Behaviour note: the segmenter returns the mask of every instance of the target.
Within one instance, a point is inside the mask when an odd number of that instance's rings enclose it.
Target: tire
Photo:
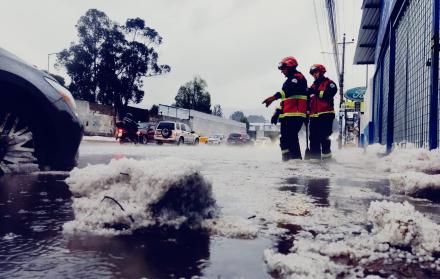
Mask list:
[[[19,169],[20,166],[24,164],[39,164],[41,169],[46,168],[43,159],[44,152],[37,153],[36,147],[36,135],[34,127],[22,109],[13,104],[10,103],[5,106],[0,106],[0,175],[7,173],[11,173]]]
[[[147,136],[142,136],[141,139],[141,143],[143,144],[147,144],[148,142]]]
[[[172,131],[166,128],[165,128],[161,130],[161,133],[163,137],[164,138],[166,139],[170,137],[172,133]]]
[[[199,140],[200,139],[196,138],[194,144],[194,145],[198,145],[199,144]]]

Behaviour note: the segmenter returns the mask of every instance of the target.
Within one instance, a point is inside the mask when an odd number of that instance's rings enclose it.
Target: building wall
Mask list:
[[[383,11],[377,50],[376,72],[374,77],[372,105],[373,109],[374,142],[378,142],[390,146],[394,144],[410,143],[420,147],[428,147],[432,133],[430,129],[430,100],[432,84],[431,76],[433,72],[430,65],[433,30],[433,12],[434,0],[416,0],[398,1],[390,0],[384,2],[385,7]],[[397,9],[391,14],[390,6],[398,9],[402,8],[399,14]],[[397,17],[389,19],[390,14],[397,15]],[[399,2],[399,5],[394,6],[395,2]],[[392,119],[392,123],[387,122]]]
[[[229,134],[234,132],[241,133],[246,133],[246,124],[228,119],[192,110],[183,109],[164,105],[159,105],[159,116],[161,116],[165,119],[180,119],[184,122],[188,123],[193,130],[200,135],[205,136],[210,136],[216,134],[221,134],[225,136]]]
[[[113,108],[106,106],[94,104],[90,104],[86,101],[76,100],[77,109],[78,109],[79,118],[82,122],[84,126],[84,131],[85,135],[114,136],[114,129],[115,125],[113,115]]]

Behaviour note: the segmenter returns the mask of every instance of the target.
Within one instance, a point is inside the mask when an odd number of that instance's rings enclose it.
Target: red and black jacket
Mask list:
[[[334,108],[334,104],[333,99],[337,91],[337,87],[335,83],[331,80],[325,77],[316,79],[309,89],[310,99],[310,117],[317,117],[322,114],[335,113]]]
[[[300,72],[296,71],[288,76],[282,87],[282,90],[276,93],[274,96],[277,99],[281,99],[281,111],[280,118],[289,117],[306,117],[307,109],[307,81],[303,75]]]

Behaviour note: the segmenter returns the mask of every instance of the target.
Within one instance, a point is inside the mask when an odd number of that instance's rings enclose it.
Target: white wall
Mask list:
[[[90,104],[86,101],[76,100],[77,109],[78,109],[79,118],[82,122],[84,126],[85,131],[85,135],[113,136],[114,134],[115,125],[114,120],[112,115],[104,114],[97,111],[90,110]]]

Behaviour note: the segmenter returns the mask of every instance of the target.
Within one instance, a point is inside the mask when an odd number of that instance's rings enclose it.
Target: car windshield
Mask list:
[[[174,130],[174,123],[170,122],[160,122],[158,125],[157,129],[165,129]]]

